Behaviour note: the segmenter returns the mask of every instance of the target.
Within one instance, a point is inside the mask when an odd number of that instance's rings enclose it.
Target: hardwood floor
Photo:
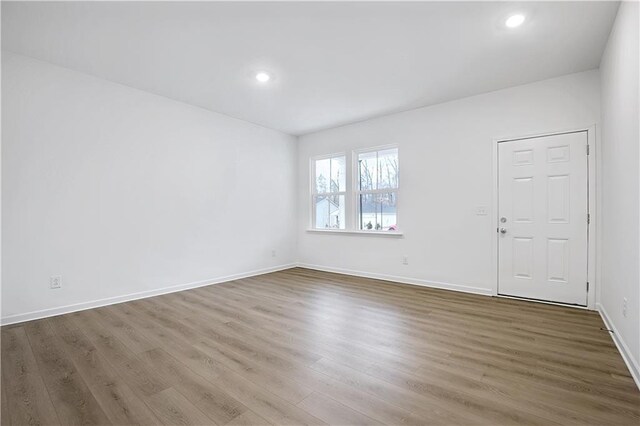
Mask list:
[[[255,425],[260,424],[413,425],[436,424],[599,424],[640,424],[640,394],[597,313],[561,307],[437,290],[320,272],[297,268],[252,278],[20,324],[2,327],[2,425],[51,424],[180,424]]]

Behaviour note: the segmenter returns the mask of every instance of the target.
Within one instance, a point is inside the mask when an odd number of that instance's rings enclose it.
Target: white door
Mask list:
[[[587,131],[501,142],[498,145],[499,183],[498,237],[499,255],[498,294],[585,306],[587,302],[588,212],[588,184]]]

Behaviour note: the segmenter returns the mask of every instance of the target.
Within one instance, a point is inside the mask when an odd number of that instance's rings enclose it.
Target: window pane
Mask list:
[[[375,194],[360,194],[359,199],[359,204],[358,208],[359,212],[359,226],[361,230],[375,230],[379,223],[379,221],[377,213],[377,209],[375,201]]]
[[[331,179],[330,192],[341,192],[346,191],[346,158],[343,156],[331,158]]]
[[[320,229],[345,229],[345,195],[327,195],[325,196],[314,196],[315,216],[315,228]]]
[[[398,151],[395,147],[394,149],[384,150],[378,152],[378,160],[379,180],[378,189],[393,188],[398,188]]]
[[[381,230],[387,231],[390,230],[397,230],[397,195],[395,192],[378,194],[378,201],[380,206],[381,218]]]
[[[377,162],[377,152],[369,152],[367,153],[362,153],[358,155],[359,173],[360,190],[373,190],[377,189],[378,185],[377,179],[378,175]]]
[[[321,160],[316,160],[315,165],[315,184],[317,193],[324,193],[329,192],[330,166],[330,159],[323,159]]]
[[[359,201],[359,228],[362,230],[393,231],[397,230],[397,218],[396,214],[397,208],[397,195],[394,191],[389,193],[371,194],[360,194]]]

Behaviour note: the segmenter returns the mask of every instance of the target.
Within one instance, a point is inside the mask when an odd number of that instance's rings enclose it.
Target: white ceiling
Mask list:
[[[399,111],[597,67],[619,4],[611,2],[529,2],[329,3],[81,2],[2,2],[2,48],[296,135]],[[524,13],[528,18],[519,29],[506,29],[504,19],[514,12]],[[258,70],[267,70],[275,76],[272,82],[260,85],[253,77]]]

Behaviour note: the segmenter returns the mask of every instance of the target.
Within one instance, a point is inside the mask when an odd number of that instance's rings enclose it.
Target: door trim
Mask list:
[[[595,310],[597,301],[599,301],[600,281],[600,255],[597,249],[601,240],[601,236],[599,232],[600,212],[600,200],[597,188],[601,187],[600,182],[600,149],[596,136],[596,123],[588,126],[529,134],[495,138],[491,141],[492,157],[492,188],[491,217],[492,291],[492,295],[497,297],[514,298],[518,297],[498,295],[499,274],[498,267],[498,235],[496,231],[499,226],[498,209],[498,143],[580,132],[587,132],[587,141],[590,151],[588,157],[588,207],[591,221],[588,225],[587,264],[587,277],[589,284],[586,306],[572,305],[546,301],[529,299],[520,299],[535,302],[559,305],[582,309]]]

